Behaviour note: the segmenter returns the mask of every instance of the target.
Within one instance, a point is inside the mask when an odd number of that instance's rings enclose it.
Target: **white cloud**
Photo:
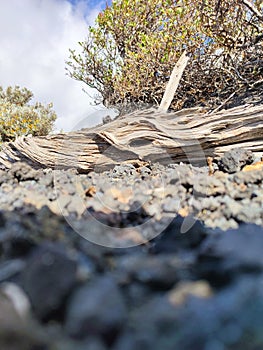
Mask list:
[[[98,112],[94,114],[95,108],[90,105],[92,99],[82,91],[83,86],[94,96],[93,91],[80,83],[66,76],[65,63],[69,55],[69,48],[77,48],[77,42],[85,39],[88,24],[92,24],[100,9],[100,5],[90,7],[88,1],[79,1],[75,7],[68,0],[8,0],[10,1],[0,1],[0,85],[4,87],[17,85],[29,88],[34,94],[35,100],[44,103],[53,102],[55,110],[59,117],[56,124],[57,129],[70,130],[83,119],[90,125],[95,124],[102,119],[98,116]]]

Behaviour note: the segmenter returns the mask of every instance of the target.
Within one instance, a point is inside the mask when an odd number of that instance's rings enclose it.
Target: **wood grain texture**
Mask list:
[[[169,80],[165,90],[164,95],[161,102],[159,107],[158,110],[162,112],[166,112],[169,108],[174,97],[176,91],[179,85],[180,80],[189,60],[189,58],[186,54],[186,50],[181,56],[175,66],[172,72]]]
[[[202,108],[185,109],[171,113],[163,113],[154,109],[150,109],[142,111],[137,111],[114,120],[107,124],[68,133],[51,135],[44,137],[21,137],[14,141],[4,145],[0,157],[0,163],[8,169],[14,161],[25,161],[36,167],[48,167],[60,169],[74,168],[83,173],[96,169],[103,169],[125,161],[141,160],[164,163],[190,162],[196,164],[204,164],[207,156],[216,157],[233,148],[242,147],[262,155],[263,149],[263,104],[256,106],[242,106],[209,114],[205,113]]]

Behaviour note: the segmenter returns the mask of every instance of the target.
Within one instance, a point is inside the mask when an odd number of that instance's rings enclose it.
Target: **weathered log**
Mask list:
[[[116,119],[107,124],[68,133],[51,135],[44,137],[21,137],[13,142],[5,144],[0,155],[0,163],[8,168],[16,161],[25,161],[36,167],[47,167],[63,169],[75,167],[79,172],[88,172],[95,169],[101,169],[127,160],[134,161],[140,160],[164,163],[170,163],[187,162],[205,164],[207,156],[217,157],[231,148],[242,147],[262,155],[263,151],[263,104],[255,106],[242,106],[209,114],[204,112],[202,108],[193,108],[171,113],[162,113],[154,109],[134,112]]]

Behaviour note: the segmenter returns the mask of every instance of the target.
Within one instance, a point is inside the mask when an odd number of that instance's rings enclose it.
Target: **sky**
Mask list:
[[[86,39],[88,25],[93,25],[94,21],[101,9],[105,7],[106,0],[10,0],[6,1],[0,0],[0,85],[4,88],[17,85],[21,87],[26,87],[34,93],[34,100],[46,104],[52,102],[58,117],[55,126],[55,131],[71,131],[86,126],[97,125],[108,112],[103,106],[95,107],[91,96],[98,93],[86,85],[73,79],[66,75],[65,62],[69,57],[69,48],[78,50],[78,42]],[[83,87],[88,93],[83,92]]]

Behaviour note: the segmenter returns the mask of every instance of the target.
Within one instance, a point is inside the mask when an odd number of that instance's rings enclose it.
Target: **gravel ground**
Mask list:
[[[0,170],[0,349],[15,350],[85,350],[172,350],[177,349],[218,350],[233,349],[250,350],[263,349],[263,168],[262,163],[250,152],[235,149],[213,163],[214,174],[208,167],[200,168],[185,164],[163,166],[159,164],[122,164],[102,173],[78,174],[74,169],[65,171],[46,169],[36,170],[23,163],[15,163],[9,171]]]

